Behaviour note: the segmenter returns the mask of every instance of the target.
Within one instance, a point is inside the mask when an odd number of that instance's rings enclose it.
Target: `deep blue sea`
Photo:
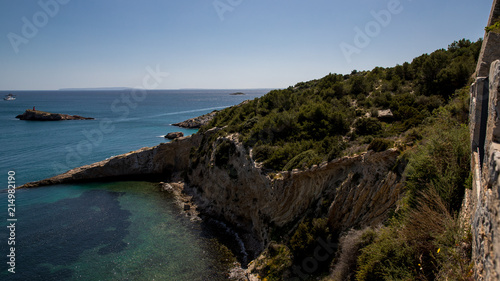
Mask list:
[[[182,131],[186,136],[197,131],[169,125],[261,96],[269,90],[159,90],[149,91],[117,90],[75,90],[70,91],[27,91],[11,92],[18,97],[15,101],[0,101],[0,183],[0,218],[3,222],[0,234],[0,280],[224,280],[223,266],[225,258],[219,251],[220,247],[199,223],[193,223],[181,214],[170,196],[159,191],[158,184],[146,182],[120,182],[62,185],[15,191],[15,215],[9,217],[8,204],[8,172],[14,172],[16,186],[53,176],[70,169],[166,141],[163,136],[169,132]],[[33,107],[42,111],[92,117],[96,120],[40,122],[19,120],[14,117]],[[8,272],[11,253],[10,246],[15,248],[15,273]],[[243,91],[246,95],[228,95],[237,91]],[[15,230],[6,227],[15,222]],[[0,91],[1,97],[9,93]],[[15,245],[9,245],[9,241],[15,241]]]

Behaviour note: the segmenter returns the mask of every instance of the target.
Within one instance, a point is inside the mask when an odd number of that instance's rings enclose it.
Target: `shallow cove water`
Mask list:
[[[188,135],[197,131],[173,127],[169,125],[266,94],[267,90],[249,91],[243,96],[230,96],[231,90],[211,91],[148,91],[147,98],[125,111],[124,103],[115,102],[130,93],[125,91],[90,91],[14,92],[18,98],[14,101],[0,102],[0,154],[3,158],[0,162],[0,218],[3,222],[0,235],[0,280],[225,280],[227,270],[233,258],[224,246],[219,245],[200,223],[192,222],[181,213],[170,194],[161,192],[156,183],[142,182],[116,182],[62,185],[16,191],[15,274],[8,272],[7,256],[10,252],[8,223],[7,176],[9,171],[15,171],[16,185],[53,176],[68,169],[88,164],[147,146],[153,146],[166,141],[162,136],[172,131],[181,131]],[[97,118],[95,120],[46,122],[20,121],[13,117],[34,106],[39,110]],[[114,129],[103,134],[102,138],[95,138],[90,149],[78,151],[80,142],[88,139],[89,133],[98,130],[102,120],[110,120]]]
[[[199,223],[189,221],[180,211],[169,194],[160,192],[156,184],[144,182],[116,182],[79,185],[61,185],[30,190],[21,190],[17,192],[16,216],[18,220],[16,230],[16,273],[12,274],[3,269],[0,275],[0,280],[224,280],[228,264],[231,259],[215,240],[204,234]],[[7,243],[2,243],[1,253],[8,253]],[[0,241],[7,241],[6,231],[2,231]]]

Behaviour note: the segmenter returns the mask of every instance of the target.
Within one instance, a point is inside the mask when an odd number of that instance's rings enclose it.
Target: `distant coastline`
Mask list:
[[[119,87],[106,87],[102,88],[62,88],[57,91],[111,91],[128,90],[132,90],[135,88]]]
[[[0,90],[0,93],[4,93],[6,94],[10,93],[31,92],[62,92],[66,91],[70,92],[83,91],[83,92],[88,91],[88,92],[95,91],[120,91],[141,90],[145,90],[149,92],[169,91],[192,92],[222,92],[230,94],[231,93],[242,92],[246,94],[250,94],[256,92],[278,90],[285,89],[283,88],[259,88],[237,89],[239,88],[231,89],[223,89],[195,88],[190,88],[168,89],[144,89],[125,87],[100,87],[96,88],[71,88],[49,89],[4,89]]]

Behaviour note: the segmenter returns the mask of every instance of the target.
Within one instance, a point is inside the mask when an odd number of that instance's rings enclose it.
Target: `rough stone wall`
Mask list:
[[[494,0],[493,3],[492,8],[488,22],[488,26],[490,26],[494,24],[499,21],[500,21],[500,6],[498,2],[499,2],[498,0]]]
[[[488,87],[482,89],[484,97],[488,96],[488,101],[487,106],[482,110],[488,112],[486,120],[481,120],[486,123],[486,130],[478,130],[482,138],[484,138],[484,148],[477,147],[473,154],[472,166],[474,178],[472,195],[474,199],[471,200],[475,206],[472,217],[473,245],[473,257],[475,265],[476,280],[498,280],[500,277],[500,184],[499,180],[500,162],[500,121],[499,117],[500,109],[499,91],[500,79],[500,61],[498,60],[492,64],[489,77],[486,79]],[[476,92],[479,91],[479,87],[472,87]],[[473,135],[473,141],[479,137],[477,135]],[[477,104],[477,101],[472,100],[472,104]]]
[[[500,34],[495,32],[487,32],[485,34],[483,43],[478,63],[476,70],[476,77],[487,77],[489,74],[490,66],[495,60],[500,59]],[[500,20],[500,0],[494,0],[487,26],[491,26]]]
[[[475,276],[475,280],[499,280],[500,276],[500,184],[499,180],[500,164],[500,102],[499,98],[500,76],[500,33],[489,32],[485,36],[476,72],[476,81],[471,88],[470,127],[471,136],[472,160],[471,166],[473,177],[473,191],[469,192],[464,201],[464,210],[471,210],[471,222],[473,238],[473,256]],[[488,26],[493,24],[500,20],[500,3],[495,0],[490,15]]]

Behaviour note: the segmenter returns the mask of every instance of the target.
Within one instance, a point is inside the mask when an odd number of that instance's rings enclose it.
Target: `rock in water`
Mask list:
[[[15,117],[21,120],[36,121],[51,121],[72,120],[94,120],[94,118],[84,117],[76,115],[71,115],[45,112],[41,111],[28,109],[22,114]]]
[[[171,140],[179,138],[184,136],[185,135],[181,132],[173,132],[169,133],[164,137]]]

